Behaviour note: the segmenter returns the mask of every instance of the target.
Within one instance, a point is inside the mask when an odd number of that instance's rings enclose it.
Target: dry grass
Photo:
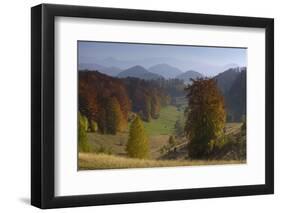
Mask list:
[[[236,133],[240,132],[242,124],[243,123],[234,122],[232,123],[226,123],[226,135],[234,134],[238,134]]]
[[[135,159],[104,154],[83,153],[79,153],[79,170],[84,170],[105,169],[109,169],[132,168],[139,168],[162,167],[185,166],[213,165],[232,164],[237,164],[246,163],[243,161],[223,161],[219,160],[213,161],[183,160],[182,161],[176,160],[149,160]]]

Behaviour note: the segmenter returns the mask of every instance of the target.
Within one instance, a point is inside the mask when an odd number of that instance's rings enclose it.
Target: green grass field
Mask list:
[[[174,131],[174,126],[179,117],[183,115],[183,111],[178,111],[176,107],[174,106],[169,106],[162,108],[160,112],[160,117],[157,119],[153,119],[149,122],[144,122],[144,126],[146,131],[149,136],[156,135],[169,135],[173,133]]]
[[[149,139],[150,152],[150,156],[149,160],[143,160],[127,158],[126,155],[126,146],[128,139],[128,130],[123,133],[119,133],[115,135],[95,133],[88,133],[88,138],[90,145],[92,148],[92,153],[87,154],[85,153],[79,153],[79,169],[98,169],[121,168],[129,168],[152,167],[175,166],[205,165],[216,164],[242,163],[239,161],[196,161],[184,160],[184,158],[177,158],[177,160],[158,160],[164,155],[160,151],[160,149],[168,144],[169,136],[173,135],[175,123],[181,115],[183,117],[183,109],[179,110],[174,106],[168,106],[161,109],[159,119],[153,119],[149,122],[143,122],[147,134]],[[234,134],[240,131],[241,123],[226,123],[226,134]],[[183,142],[184,138],[182,138]]]
[[[127,155],[125,150],[128,138],[128,134],[126,133],[119,133],[115,135],[105,135],[97,133],[89,133],[88,136],[89,141],[92,148],[93,152],[101,152],[110,153],[114,155],[123,156]],[[154,159],[158,158],[161,154],[159,150],[162,147],[168,143],[169,136],[167,135],[155,135],[149,137],[150,153],[150,157]]]
[[[151,158],[155,159],[160,157],[159,149],[168,143],[169,135],[172,135],[174,131],[174,126],[176,121],[183,112],[182,111],[178,111],[176,107],[172,106],[168,106],[161,109],[160,113],[160,117],[157,119],[153,119],[149,122],[143,122],[145,129],[149,139],[150,149],[150,154]],[[92,147],[94,152],[101,152],[110,153],[116,155],[122,156],[126,155],[125,149],[128,139],[128,131],[114,135],[107,134],[105,135],[97,133],[88,133],[88,137],[90,144]]]
[[[161,167],[184,166],[191,166],[210,165],[233,164],[237,164],[246,163],[243,161],[221,161],[223,160],[217,161],[211,161],[187,160],[183,161],[175,160],[149,160],[135,159],[123,157],[104,154],[83,153],[79,153],[79,170],[83,170],[104,169],[110,169],[133,168],[142,168]]]

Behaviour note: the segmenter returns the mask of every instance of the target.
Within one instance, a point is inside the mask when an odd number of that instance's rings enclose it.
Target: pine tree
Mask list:
[[[80,114],[80,112],[79,111],[78,117],[79,121],[78,122],[78,138],[79,152],[90,152],[90,146],[89,144],[86,130],[88,129],[88,125],[87,118],[84,116]]]
[[[188,149],[190,157],[197,158],[207,158],[216,147],[220,147],[224,142],[223,137],[225,125],[226,116],[224,104],[224,99],[217,87],[215,80],[211,79],[200,79],[193,81],[193,83],[186,88],[188,103],[188,107],[186,110],[187,114],[187,118],[185,128],[185,132],[187,136],[190,141]]]
[[[143,159],[148,158],[149,154],[149,146],[148,139],[143,126],[141,119],[137,116],[132,123],[130,127],[129,136],[126,149],[127,152],[129,157]]]

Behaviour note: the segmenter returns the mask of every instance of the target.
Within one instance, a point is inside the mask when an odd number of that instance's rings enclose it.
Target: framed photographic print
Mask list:
[[[52,208],[189,199],[268,194],[274,193],[274,20],[269,18],[261,18],[122,9],[42,4],[31,8],[32,82],[31,199],[32,205],[42,208]]]

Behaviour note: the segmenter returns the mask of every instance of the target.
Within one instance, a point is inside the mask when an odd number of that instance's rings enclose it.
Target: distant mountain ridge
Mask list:
[[[163,79],[163,76],[150,72],[143,67],[139,65],[138,65],[131,67],[121,72],[116,76],[120,78],[133,77],[138,78],[146,80],[150,80]]]
[[[158,64],[151,67],[147,70],[149,71],[156,74],[163,76],[166,79],[170,79],[174,78],[182,73],[183,72],[179,69],[175,67],[168,64],[162,63],[164,64]]]
[[[191,78],[192,79],[196,80],[194,79],[205,77],[200,73],[199,72],[192,70],[188,70],[190,71],[187,71],[175,77],[178,79],[183,80],[184,80],[185,83],[188,84],[191,82]]]
[[[110,67],[103,66],[95,63],[80,63],[78,69],[81,70],[98,71],[101,73],[105,74],[109,76],[117,76],[121,71],[122,73],[122,69],[121,69],[117,67],[112,66]]]

